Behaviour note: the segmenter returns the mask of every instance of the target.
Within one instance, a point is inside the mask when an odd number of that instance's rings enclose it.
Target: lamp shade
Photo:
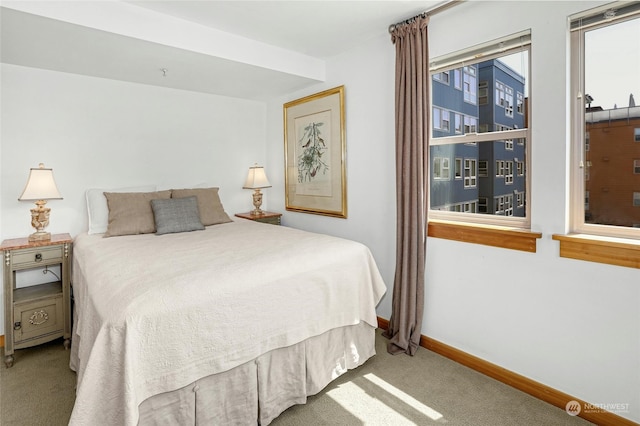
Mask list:
[[[56,199],[63,199],[57,188],[53,175],[52,169],[48,169],[44,167],[44,164],[40,163],[39,168],[31,168],[28,180],[22,194],[18,200],[21,201],[47,200]]]
[[[256,165],[251,167],[250,167],[246,181],[243,187],[245,189],[255,189],[271,187],[271,185],[268,180],[264,171],[264,167]]]

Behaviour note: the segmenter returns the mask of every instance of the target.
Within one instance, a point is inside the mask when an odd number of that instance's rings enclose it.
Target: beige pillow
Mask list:
[[[104,237],[152,233],[156,232],[156,228],[153,211],[151,205],[151,200],[156,199],[169,199],[171,196],[171,190],[165,190],[167,191],[127,193],[105,192],[109,213],[108,226]]]
[[[226,213],[220,200],[217,187],[210,188],[176,189],[172,190],[171,198],[183,198],[192,196],[196,196],[198,201],[198,207],[202,224],[206,226],[230,222],[231,220]]]

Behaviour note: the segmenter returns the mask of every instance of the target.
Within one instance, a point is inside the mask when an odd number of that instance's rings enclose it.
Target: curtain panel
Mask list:
[[[428,168],[429,80],[427,32],[429,16],[418,16],[409,22],[395,27],[391,32],[392,41],[396,46],[395,93],[396,182],[397,206],[396,267],[392,300],[392,312],[388,329],[383,335],[389,339],[387,350],[391,354],[404,353],[414,355],[420,344],[421,328],[424,305],[424,277],[425,269]]]

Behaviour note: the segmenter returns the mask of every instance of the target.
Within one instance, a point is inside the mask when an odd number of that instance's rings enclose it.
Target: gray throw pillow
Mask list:
[[[161,234],[185,232],[206,229],[200,220],[197,198],[196,196],[182,198],[160,199],[151,200],[151,205],[154,213],[156,228],[156,234],[161,235]]]
[[[206,226],[230,222],[232,221],[225,212],[218,193],[219,189],[218,187],[213,187],[209,188],[175,189],[172,190],[172,198],[181,198],[193,196],[197,196],[201,223]]]

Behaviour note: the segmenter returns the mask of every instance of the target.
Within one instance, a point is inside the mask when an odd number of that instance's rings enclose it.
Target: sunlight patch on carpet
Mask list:
[[[364,378],[370,381],[402,401],[419,412],[434,420],[439,420],[444,416],[437,411],[429,407],[397,388],[373,374],[369,373],[364,375]]]
[[[385,403],[380,399],[373,397],[362,388],[352,381],[343,384],[338,387],[327,392],[326,395],[340,405],[352,415],[366,424],[371,420],[371,413],[376,413],[376,420],[384,424],[403,425],[416,425],[416,423]],[[444,417],[442,414],[434,410],[397,388],[373,374],[367,374],[362,377],[391,395],[417,412],[433,420],[438,420]]]

